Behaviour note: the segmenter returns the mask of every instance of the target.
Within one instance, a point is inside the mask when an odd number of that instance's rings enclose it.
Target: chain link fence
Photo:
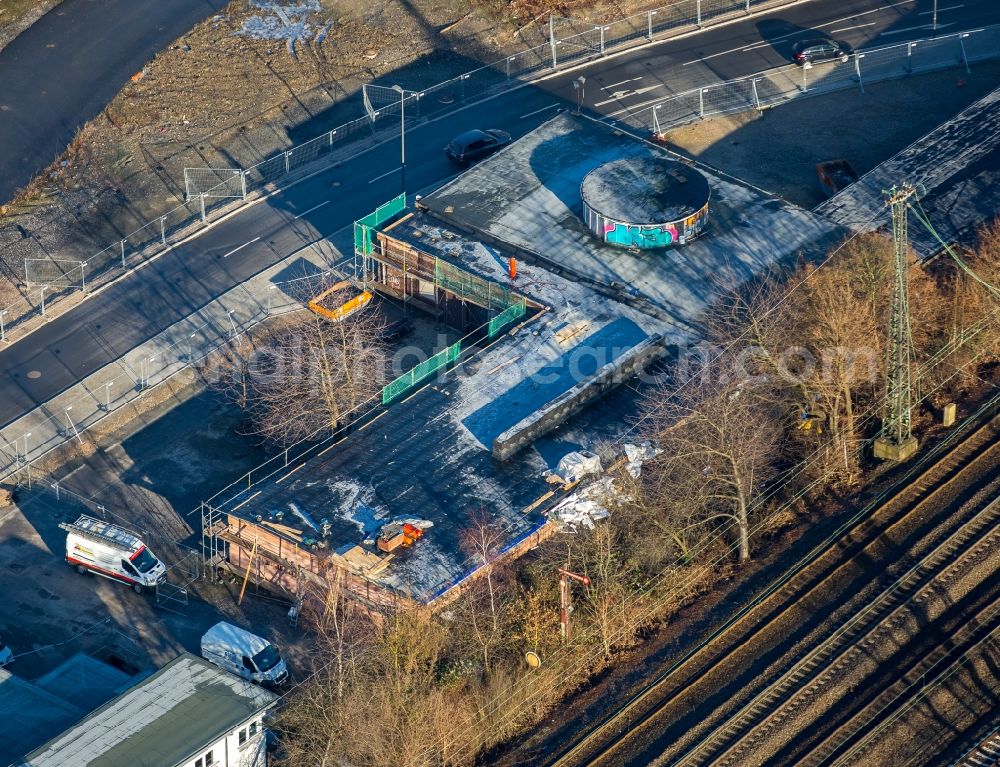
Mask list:
[[[388,100],[380,107],[370,99],[374,90],[391,91],[398,106],[398,91],[373,83],[364,90],[365,114],[245,168],[185,168],[185,202],[128,234],[82,262],[86,264],[86,284],[50,284],[41,294],[31,291],[16,302],[0,310],[0,340],[6,340],[6,334],[43,314],[42,300],[50,306],[86,288],[105,283],[176,244],[210,222],[213,212],[236,200],[243,199],[358,138],[369,138],[381,128],[396,129],[397,121],[384,119],[398,114],[398,107]],[[548,42],[497,60],[424,89],[408,88],[405,109],[411,114],[427,118],[515,86],[525,79],[682,29],[695,29],[709,22],[738,16],[763,7],[779,7],[785,0],[681,0],[661,8],[599,25],[577,20],[554,17],[549,24]]]
[[[86,280],[47,283],[41,292],[31,291],[0,312],[0,340],[56,303],[82,290],[103,284],[185,239],[225,210],[225,206],[259,191],[360,138],[372,138],[380,129],[398,130],[399,90],[372,82],[363,88],[364,114],[245,168],[185,168],[185,202],[121,238],[85,260]],[[694,30],[764,8],[781,7],[783,0],[680,0],[669,5],[600,24],[554,16],[548,21],[548,41],[422,89],[406,88],[404,95],[406,113],[426,119],[514,87],[527,79],[681,31]],[[864,79],[882,79],[949,66],[948,59],[964,63],[997,56],[996,30],[992,28],[865,51],[846,66],[824,64],[809,71],[790,66],[742,80],[715,84],[668,98],[626,120],[657,130],[703,117],[778,103],[806,92],[821,92],[863,83]]]
[[[70,402],[47,403],[39,409],[47,417],[31,424],[30,431],[12,432],[13,424],[0,433],[0,480],[13,476],[20,482],[29,486],[41,477],[32,475],[32,463],[68,441],[82,441],[82,434],[119,408],[131,404],[148,390],[203,362],[217,351],[242,342],[245,334],[270,317],[305,309],[308,298],[330,279],[331,271],[323,271],[286,281],[270,283],[266,297],[258,297],[244,309],[222,313],[213,321],[204,321],[197,317],[179,323],[162,334],[164,345],[153,352],[145,352],[140,356],[133,353],[117,362],[123,372],[98,380],[88,379],[82,382],[88,392]]]
[[[822,94],[856,86],[863,91],[865,83],[884,81],[955,67],[969,68],[971,63],[1000,57],[1000,25],[919,40],[860,50],[843,60],[803,66],[792,64],[735,80],[711,84],[667,97],[623,117],[622,122],[651,130],[658,135],[674,128],[703,118],[777,105],[803,95]]]

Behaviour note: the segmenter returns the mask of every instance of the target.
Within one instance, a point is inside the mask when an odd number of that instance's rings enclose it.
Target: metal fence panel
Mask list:
[[[416,117],[420,116],[420,92],[403,89],[402,94],[394,88],[373,84],[363,84],[363,98],[367,114],[373,123],[378,116],[396,115],[400,113],[401,102],[405,102],[405,114]]]
[[[83,288],[85,284],[85,271],[87,263],[78,260],[40,259],[24,259],[25,281],[28,286],[36,286],[66,288]]]
[[[387,404],[409,390],[415,387],[440,369],[453,363],[460,357],[462,342],[458,341],[415,366],[385,386],[382,392],[382,403]]]
[[[804,67],[793,64],[761,72],[753,76],[716,84],[670,96],[647,108],[630,114],[625,121],[649,128],[658,134],[701,118],[778,104],[804,94],[820,94],[852,87],[864,88],[865,84],[958,66],[969,66],[967,62],[995,58],[1000,54],[1000,26],[858,51],[845,61],[826,62]]]
[[[184,168],[185,190],[186,199],[191,200],[199,197],[222,198],[245,197],[242,168]]]

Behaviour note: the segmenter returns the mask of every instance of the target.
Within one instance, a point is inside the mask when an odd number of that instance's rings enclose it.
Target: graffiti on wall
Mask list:
[[[603,241],[609,244],[621,247],[641,249],[660,249],[688,242],[702,232],[707,222],[708,206],[706,203],[699,211],[684,219],[672,223],[654,224],[630,224],[612,220],[585,205],[585,217],[588,225],[594,233],[602,237]]]
[[[607,222],[604,225],[604,240],[609,243],[626,247],[649,248],[658,248],[670,246],[678,240],[678,231],[674,225],[631,225],[619,223]]]

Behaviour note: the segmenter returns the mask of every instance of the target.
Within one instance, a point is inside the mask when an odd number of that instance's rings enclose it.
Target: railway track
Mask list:
[[[820,763],[834,767],[861,766],[885,761],[884,754],[891,751],[891,762],[897,766],[922,764],[939,753],[942,736],[975,725],[980,716],[995,716],[996,691],[1000,684],[993,661],[1000,638],[1000,600],[994,600],[951,637],[947,643],[940,645],[900,680],[857,716],[855,720],[866,720],[862,726],[849,728],[851,737],[847,739],[838,738],[838,744],[823,743],[819,750]],[[1000,763],[1000,733],[994,731],[993,738],[985,738],[953,765],[964,767],[983,767]],[[941,705],[948,696],[959,706]],[[924,726],[928,717],[934,720],[933,726]]]
[[[905,661],[908,645],[916,641],[929,624],[943,618],[954,603],[991,578],[1000,557],[1000,499],[992,500],[892,584],[758,694],[752,700],[681,757],[670,761],[674,765],[689,767],[712,764],[727,767],[760,762],[778,757],[803,765],[823,765],[835,749],[857,735],[861,722],[855,721],[855,728],[838,725],[828,747],[815,749],[804,759],[794,749],[795,734],[816,727],[818,718],[825,716],[844,698],[845,686],[862,686],[885,663]],[[989,606],[987,620],[997,620],[996,600],[1000,600],[1000,583],[992,583],[993,601]],[[935,642],[932,652],[941,646]]]
[[[990,554],[975,543],[976,535],[987,531],[995,545],[998,506],[982,498],[970,506],[967,502],[1000,473],[1000,425],[990,404],[967,422],[964,433],[956,432],[912,464],[889,491],[878,494],[749,603],[721,624],[706,640],[667,667],[645,687],[548,763],[552,766],[647,764],[709,764],[719,758],[743,765],[739,744],[767,720],[767,713],[797,685],[818,694],[830,685],[819,677],[832,661],[850,665],[850,647],[900,610],[937,585],[944,571]],[[941,513],[963,507],[963,514]]]
[[[952,764],[951,767],[987,767],[1000,764],[1000,726],[999,726],[984,737],[973,747],[963,754],[961,758]]]

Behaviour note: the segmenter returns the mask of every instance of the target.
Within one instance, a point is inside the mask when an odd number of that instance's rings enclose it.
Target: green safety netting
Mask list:
[[[363,255],[370,255],[373,250],[371,235],[372,228],[379,226],[406,208],[406,197],[404,192],[400,195],[385,203],[369,214],[356,221],[354,225],[354,245],[357,252]]]
[[[461,353],[461,340],[420,363],[385,386],[382,391],[382,403],[386,404],[417,385],[440,369],[456,361]]]
[[[489,322],[489,337],[494,338],[506,325],[523,316],[526,312],[526,303],[525,299],[521,299],[494,317]]]
[[[497,283],[484,279],[461,268],[440,259],[435,258],[435,282],[437,286],[446,289],[464,300],[468,300],[492,310],[504,310],[518,300],[515,295]]]

